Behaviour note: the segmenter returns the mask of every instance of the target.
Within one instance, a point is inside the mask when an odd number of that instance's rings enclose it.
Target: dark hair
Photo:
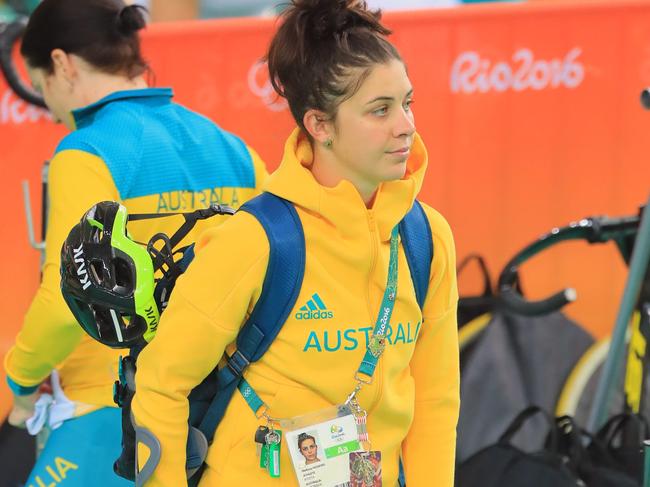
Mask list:
[[[397,50],[386,38],[391,32],[380,23],[381,10],[369,11],[365,0],[293,0],[282,16],[283,22],[271,42],[267,56],[271,83],[278,94],[288,100],[293,117],[304,131],[303,116],[310,109],[318,109],[333,118],[340,103],[354,95],[375,64],[385,63],[392,59],[402,60]],[[349,69],[360,68],[361,72],[356,76]]]
[[[301,446],[303,442],[310,439],[315,443],[316,443],[316,441],[314,437],[306,433],[300,433],[297,439],[298,441],[298,447],[300,451],[301,447]]]
[[[69,54],[76,54],[101,71],[112,73],[123,73],[131,78],[140,75],[148,68],[141,55],[138,31],[146,25],[144,8],[137,5],[125,6],[123,0],[44,0],[31,15],[24,34],[21,49],[21,53],[31,67],[53,71],[51,51],[58,48]]]

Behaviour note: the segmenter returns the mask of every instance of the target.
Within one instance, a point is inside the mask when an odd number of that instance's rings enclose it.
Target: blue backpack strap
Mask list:
[[[305,240],[301,222],[292,203],[270,193],[263,193],[243,205],[240,209],[254,215],[265,230],[270,248],[268,264],[261,294],[250,316],[239,332],[236,343],[237,349],[231,356],[227,357],[227,365],[222,367],[217,374],[217,393],[202,421],[199,428],[210,442],[231,398],[241,379],[243,372],[249,364],[258,360],[264,354],[276,337],[294,306],[301,288],[305,270]]]
[[[432,234],[429,222],[420,203],[416,199],[412,208],[399,224],[399,232],[402,240],[402,244],[409,267],[416,295],[417,302],[422,310],[428,292],[429,280],[434,253]],[[400,487],[406,487],[406,484],[402,461],[399,461],[399,475],[398,482]]]
[[[399,224],[399,232],[402,240],[402,244],[407,260],[415,290],[417,301],[422,310],[427,295],[432,262],[434,253],[431,228],[427,217],[420,203],[416,199],[411,209]]]

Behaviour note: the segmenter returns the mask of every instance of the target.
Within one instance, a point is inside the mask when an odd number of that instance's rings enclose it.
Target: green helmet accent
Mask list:
[[[128,216],[126,208],[120,205],[115,217],[113,228],[124,228],[124,232],[111,232],[111,245],[115,248],[130,256],[137,271],[135,276],[136,280],[134,291],[135,311],[138,316],[143,316],[147,322],[147,329],[142,337],[149,343],[155,335],[159,321],[160,314],[154,298],[154,290],[155,286],[153,265],[150,254],[142,247],[127,236],[126,227]]]

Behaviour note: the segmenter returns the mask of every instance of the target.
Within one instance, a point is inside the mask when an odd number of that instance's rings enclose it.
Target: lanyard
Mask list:
[[[345,402],[351,405],[357,416],[363,416],[365,422],[365,412],[360,407],[356,399],[357,394],[363,386],[371,384],[377,363],[385,348],[386,336],[386,329],[389,325],[393,310],[397,293],[398,259],[398,237],[399,227],[395,226],[391,234],[390,247],[390,256],[387,283],[374,330],[368,341],[366,352],[354,377],[357,382],[354,389]]]
[[[390,256],[388,272],[388,278],[386,287],[373,333],[368,342],[366,351],[355,377],[357,381],[370,383],[379,359],[385,348],[386,339],[385,334],[391,318],[395,302],[397,289],[398,259],[398,227],[396,226],[391,233],[390,248]],[[367,376],[370,379],[364,380],[360,374]]]
[[[353,402],[356,395],[364,384],[370,384],[379,359],[385,348],[386,339],[385,334],[393,312],[397,292],[399,233],[399,229],[396,225],[391,233],[390,248],[390,254],[387,283],[373,333],[368,341],[367,348],[361,363],[355,375],[357,384],[354,390],[345,403]],[[265,417],[269,420],[268,407],[243,377],[238,384],[238,389],[249,406],[258,417]]]

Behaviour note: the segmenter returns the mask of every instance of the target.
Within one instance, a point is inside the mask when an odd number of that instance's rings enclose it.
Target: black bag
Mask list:
[[[548,448],[551,441],[555,441],[555,450],[569,462],[568,466],[575,472],[587,487],[640,487],[640,483],[630,476],[628,471],[621,467],[617,459],[611,455],[606,443],[602,442],[598,435],[594,436],[579,427],[573,418],[569,416],[562,416],[555,419],[556,432],[553,439],[549,436],[546,446]]]
[[[558,452],[558,443],[557,432],[552,418],[540,408],[536,406],[530,406],[520,413],[501,436],[496,444],[484,448],[459,465],[456,475],[456,487],[577,487],[585,485],[571,468],[570,460]],[[543,415],[548,425],[548,436],[546,447],[539,451],[532,453],[524,452],[511,444],[512,438],[530,418],[537,414]]]
[[[538,406],[530,406],[519,414],[495,444],[476,453],[458,467],[456,478],[456,487],[624,487],[640,487],[642,471],[641,438],[647,430],[647,423],[637,415],[623,414],[611,418],[601,430],[594,436],[581,429],[570,416],[564,416],[553,419]],[[513,438],[531,418],[539,413],[546,420],[548,431],[542,450],[532,453],[524,452],[511,443]],[[626,443],[620,438],[625,432],[628,438]]]
[[[588,453],[593,462],[600,465],[606,464],[612,469],[626,473],[640,485],[643,481],[644,456],[643,451],[643,441],[650,436],[650,428],[645,418],[639,414],[623,413],[610,418],[596,434],[592,443],[588,449]]]

